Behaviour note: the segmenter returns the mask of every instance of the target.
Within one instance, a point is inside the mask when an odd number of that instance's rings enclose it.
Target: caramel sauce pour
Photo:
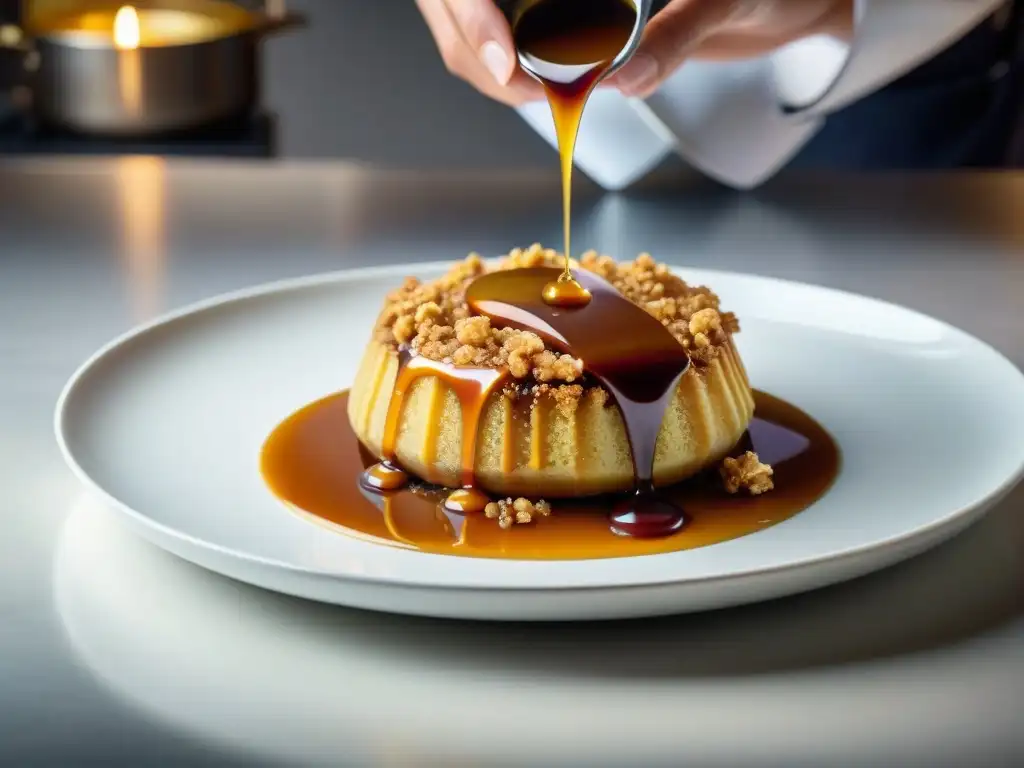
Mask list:
[[[517,49],[529,59],[530,67],[544,87],[551,110],[559,147],[563,193],[564,267],[560,275],[542,288],[544,301],[554,306],[577,307],[586,305],[591,298],[585,287],[574,279],[570,268],[571,248],[571,196],[573,161],[576,141],[584,109],[592,91],[609,70],[614,60],[627,45],[636,23],[636,9],[625,0],[542,0],[530,6],[514,23],[513,36]]]

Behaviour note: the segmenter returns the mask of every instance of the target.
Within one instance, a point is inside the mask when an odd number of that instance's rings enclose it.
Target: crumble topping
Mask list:
[[[757,453],[748,450],[740,457],[728,457],[723,460],[720,471],[726,491],[732,495],[744,489],[751,495],[759,495],[774,489],[773,474],[773,468],[769,465],[761,462]]]
[[[584,361],[547,348],[541,338],[532,332],[492,327],[487,317],[471,316],[463,297],[471,280],[489,270],[481,257],[473,252],[441,278],[425,283],[408,277],[402,286],[388,295],[375,329],[375,339],[394,348],[405,345],[416,354],[457,366],[490,367],[507,366],[513,378],[520,380],[531,378],[542,384],[570,385],[583,378]],[[608,256],[589,251],[572,267],[587,270],[607,279],[623,295],[659,320],[689,353],[695,365],[707,364],[739,326],[733,313],[720,311],[718,297],[709,288],[689,285],[646,253],[632,261],[620,263]],[[514,249],[498,263],[497,270],[544,266],[561,267],[562,256],[555,251],[536,244],[526,249]],[[560,408],[574,410],[584,389],[577,387],[555,396]]]
[[[499,526],[503,529],[507,530],[515,524],[529,524],[537,517],[548,517],[551,513],[551,507],[549,503],[543,500],[532,502],[526,498],[520,497],[514,500],[509,496],[508,498],[487,504],[485,508],[485,516],[489,519],[497,519]]]

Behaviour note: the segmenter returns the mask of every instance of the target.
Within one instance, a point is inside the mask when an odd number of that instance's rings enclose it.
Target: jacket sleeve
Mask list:
[[[792,44],[774,54],[770,61],[773,84],[781,102],[806,116],[834,112],[885,86],[931,58],[954,43],[1006,3],[1001,0],[855,0],[856,34],[851,46],[829,38],[812,38]]]

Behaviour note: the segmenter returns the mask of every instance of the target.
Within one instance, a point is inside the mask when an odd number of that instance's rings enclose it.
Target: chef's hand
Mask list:
[[[810,34],[826,33],[846,37],[853,29],[853,0],[674,0],[648,23],[640,48],[627,64],[601,85],[616,87],[629,96],[648,96],[688,58],[737,59],[759,56]],[[449,70],[483,93],[511,106],[544,97],[542,86],[519,68],[509,24],[492,0],[416,0]]]
[[[829,34],[847,39],[853,31],[853,0],[673,0],[666,8],[652,18],[645,31],[640,47],[627,64],[606,81],[604,85],[616,87],[628,96],[647,97],[688,58],[730,60],[757,57],[812,34]]]
[[[512,106],[544,98],[543,87],[519,68],[511,31],[505,17],[492,0],[417,0],[417,4],[429,27],[448,70],[491,98]]]

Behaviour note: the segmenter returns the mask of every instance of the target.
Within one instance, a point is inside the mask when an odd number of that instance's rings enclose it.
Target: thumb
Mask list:
[[[702,41],[735,16],[738,6],[743,5],[743,0],[674,0],[649,22],[639,48],[629,61],[608,80],[607,84],[618,88],[629,96],[644,96],[655,90],[658,85],[681,65]]]
[[[500,85],[507,85],[518,67],[512,34],[507,20],[492,0],[444,0],[453,19],[470,47]]]

